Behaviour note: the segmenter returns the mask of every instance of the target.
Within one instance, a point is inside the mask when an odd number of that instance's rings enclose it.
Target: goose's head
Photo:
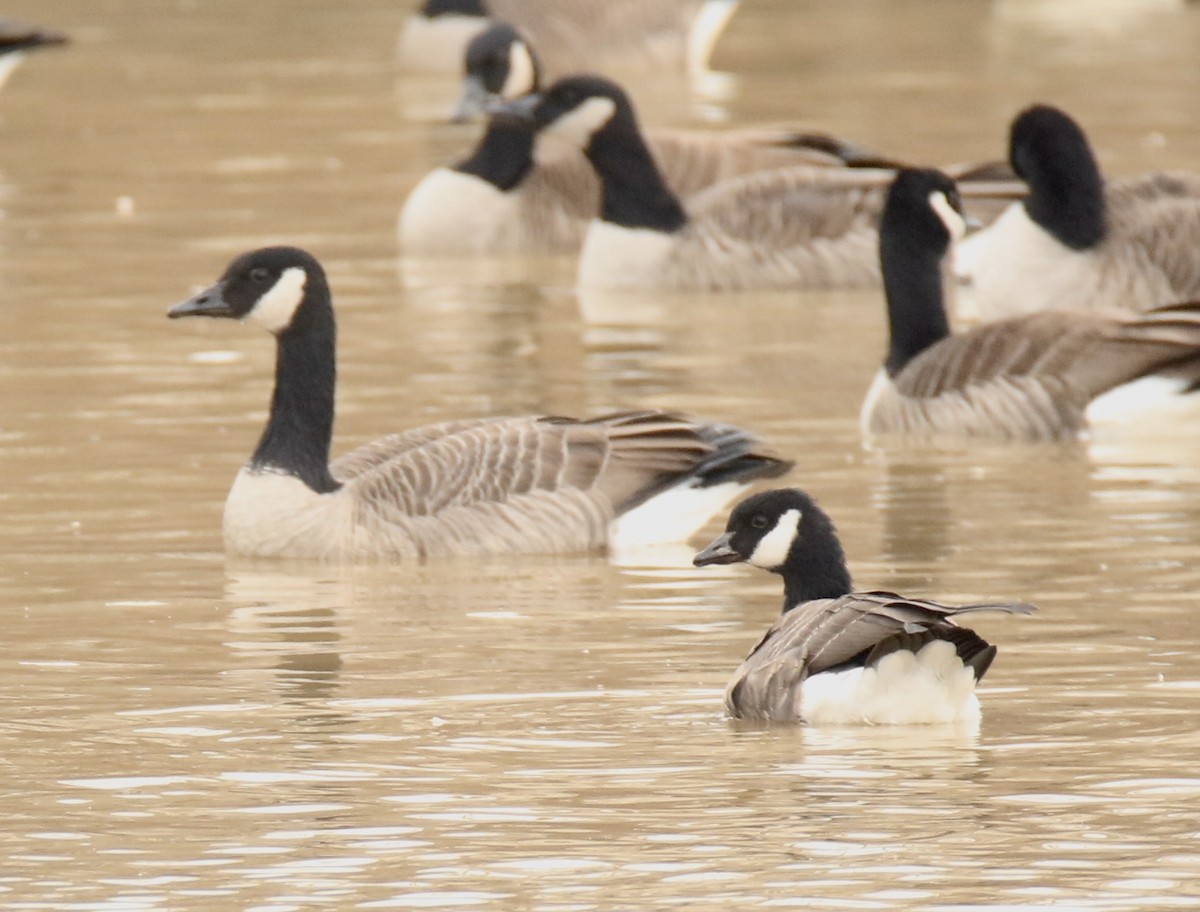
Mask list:
[[[235,319],[258,324],[277,336],[303,319],[304,313],[329,300],[323,268],[312,255],[298,248],[281,246],[263,248],[242,255],[231,262],[218,282],[168,311],[169,318],[200,316]]]
[[[540,64],[527,40],[515,27],[507,23],[497,22],[472,39],[466,48],[463,92],[451,118],[453,122],[465,122],[482,115],[489,102],[497,100],[510,101],[537,91],[540,84]]]
[[[697,566],[743,562],[774,572],[780,572],[795,552],[801,552],[811,545],[826,545],[831,538],[835,545],[837,541],[832,521],[808,494],[798,489],[778,489],[754,495],[739,503],[730,514],[725,531],[706,548],[695,556],[693,563]]]
[[[1029,182],[1040,173],[1066,167],[1069,162],[1082,154],[1091,159],[1090,146],[1084,132],[1077,122],[1062,110],[1049,105],[1037,104],[1025,109],[1015,117],[1010,128],[1009,147],[1010,164],[1019,177]]]
[[[963,238],[967,224],[958,190],[953,180],[941,172],[930,169],[902,169],[897,174],[888,191],[880,226],[881,239],[901,240],[910,244],[918,244],[924,249],[944,254],[953,242]]]
[[[1034,105],[1021,112],[1013,121],[1010,132],[1009,154],[1011,167],[1031,188],[1025,203],[1026,210],[1034,221],[1046,228],[1067,246],[1077,250],[1089,249],[1102,241],[1106,231],[1103,180],[1099,167],[1085,133],[1073,119],[1060,109],[1047,105]]]
[[[693,558],[696,566],[745,562],[783,576],[785,584],[785,610],[810,599],[839,597],[850,592],[853,585],[833,522],[808,494],[798,489],[778,489],[754,495],[739,503],[731,513],[724,532]]]
[[[599,76],[582,75],[561,78],[542,93],[527,96],[511,103],[492,108],[494,113],[531,120],[540,134],[559,138],[587,151],[597,136],[616,130],[637,129],[636,119],[631,102],[622,88],[611,80]]]

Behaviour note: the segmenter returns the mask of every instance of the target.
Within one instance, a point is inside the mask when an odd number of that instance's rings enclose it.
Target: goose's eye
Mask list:
[[[770,522],[767,516],[763,514],[755,514],[751,520],[751,527],[757,530],[763,530],[769,527]]]
[[[256,267],[250,271],[249,276],[251,280],[256,283],[266,283],[270,278],[270,273],[268,269],[264,267]]]

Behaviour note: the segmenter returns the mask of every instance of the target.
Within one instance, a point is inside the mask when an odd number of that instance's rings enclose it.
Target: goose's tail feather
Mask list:
[[[753,481],[783,475],[793,464],[768,452],[757,438],[743,429],[730,425],[698,422],[661,412],[631,412],[594,419],[605,424],[612,450],[612,464],[628,463],[628,471],[614,474],[640,482],[614,494],[615,520],[609,540],[621,546],[686,540]]]

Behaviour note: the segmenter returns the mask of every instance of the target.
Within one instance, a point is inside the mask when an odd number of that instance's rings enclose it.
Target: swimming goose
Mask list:
[[[943,262],[953,239],[961,237],[964,224],[955,186],[947,176],[935,171],[900,171],[890,190],[881,222],[879,248],[890,330],[888,355],[863,404],[860,422],[864,433],[952,434],[1026,440],[1059,440],[1077,438],[1087,427],[1089,411],[1102,401],[1097,397],[1153,374],[1181,393],[1195,389],[1200,381],[1200,302],[1169,305],[1137,315],[1047,310],[982,325],[951,336],[943,298]]]
[[[376,440],[329,463],[334,408],[335,320],[326,275],[315,257],[294,247],[269,247],[235,258],[217,284],[169,310],[169,317],[205,316],[236,319],[260,325],[276,336],[276,380],[268,423],[250,460],[236,478],[225,505],[223,529],[227,551],[243,555],[328,560],[429,558],[462,555],[571,552],[686,538],[752,479],[783,474],[791,465],[766,453],[750,434],[728,425],[699,423],[657,411],[616,413],[589,420],[554,417],[478,418],[416,428]]]
[[[2,87],[23,59],[25,51],[37,48],[65,44],[68,39],[64,34],[11,19],[0,19],[0,87]]]
[[[804,722],[814,725],[972,723],[979,719],[979,703],[974,691],[996,655],[996,648],[973,631],[955,624],[955,616],[984,610],[1026,615],[1036,610],[1029,604],[1007,602],[953,606],[876,591],[855,592],[833,522],[808,494],[793,488],[757,493],[734,507],[724,533],[693,558],[696,566],[746,562],[784,577],[785,598],[782,616],[764,635],[732,677],[724,695],[727,713],[736,718],[776,722]]]
[[[875,227],[883,189],[849,169],[793,168],[758,172],[719,182],[682,202],[663,177],[638,126],[632,105],[621,87],[600,76],[580,76],[561,79],[541,95],[528,96],[501,108],[509,115],[531,117],[540,133],[563,138],[584,151],[601,181],[600,217],[589,226],[579,261],[579,285],[591,288],[650,288],[705,291],[769,288],[870,286],[879,283]],[[814,173],[839,172],[828,179],[814,180]]]
[[[956,271],[966,288],[965,311],[984,320],[1048,308],[1083,310],[1122,309],[1140,311],[1166,303],[1200,297],[1200,175],[1160,173],[1105,182],[1083,129],[1062,110],[1037,104],[1017,115],[1011,127],[1009,153],[1012,168],[1030,185],[1027,198],[1013,204],[990,226],[964,240],[956,254]]]
[[[587,159],[577,149],[557,149],[558,154],[537,156],[533,122],[501,112],[491,117],[484,135],[470,155],[453,166],[434,169],[417,184],[406,199],[398,221],[398,239],[405,254],[429,256],[578,253],[591,221],[600,212],[600,183]],[[645,138],[643,147],[672,193],[686,200],[705,188],[739,175],[793,166],[815,178],[819,169],[839,169],[848,164],[876,163],[881,160],[854,144],[818,134],[792,133],[782,130],[748,129],[731,131],[651,131]],[[643,144],[642,138],[634,133],[632,141]]]
[[[458,72],[465,48],[470,40],[496,21],[509,22],[529,35],[555,72],[568,72],[612,62],[655,68],[694,71],[703,70],[721,33],[736,10],[739,0],[569,0],[425,0],[417,14],[407,19],[400,40],[399,55],[407,68],[436,72]]]

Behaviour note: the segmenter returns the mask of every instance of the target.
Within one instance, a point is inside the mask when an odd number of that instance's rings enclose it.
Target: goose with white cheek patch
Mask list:
[[[873,184],[864,187],[861,175],[850,169],[818,169],[846,173],[848,180],[814,180],[814,169],[808,167],[757,172],[717,183],[683,203],[665,180],[641,132],[630,99],[617,84],[598,76],[576,76],[559,80],[542,95],[529,96],[502,108],[509,115],[532,117],[540,135],[561,138],[583,151],[601,182],[600,212],[588,229],[580,257],[578,279],[581,287],[603,289],[649,289],[706,291],[805,287],[820,288],[874,286],[879,282],[876,226],[884,188]]]
[[[945,260],[954,240],[962,236],[964,223],[954,182],[937,171],[906,170],[899,173],[890,190],[881,222],[879,247],[890,332],[887,357],[864,401],[859,422],[865,434],[957,435],[1028,441],[1074,440],[1085,433],[1090,418],[1118,420],[1129,417],[1125,396],[1136,399],[1138,411],[1175,406],[1200,387],[1200,302],[1169,305],[1137,315],[1060,311],[1044,311],[986,324],[952,336],[944,302]]]
[[[565,72],[611,65],[655,72],[702,72],[719,37],[738,6],[738,0],[526,0],[424,0],[417,13],[407,19],[400,36],[398,54],[406,69],[430,72],[459,72],[464,51],[472,39],[497,22],[511,23],[532,39],[554,71]]]
[[[1018,114],[1011,125],[1009,148],[1011,168],[1029,184],[1028,196],[1012,205],[987,228],[966,238],[957,251],[955,269],[966,293],[959,295],[961,313],[986,320],[1046,309],[1143,311],[1156,306],[1200,297],[1200,174],[1158,173],[1105,181],[1084,131],[1067,113],[1048,105],[1035,105]]]
[[[0,88],[4,85],[12,74],[24,59],[26,52],[42,48],[64,45],[69,39],[62,33],[10,19],[0,19]]]
[[[412,429],[368,443],[330,463],[335,377],[335,319],[325,272],[312,255],[292,247],[270,247],[244,254],[231,263],[218,283],[168,311],[170,317],[207,316],[255,323],[275,335],[277,350],[275,386],[267,425],[249,462],[238,475],[226,501],[223,526],[227,551],[241,555],[329,560],[382,559],[409,560],[466,555],[575,552],[684,540],[754,479],[782,475],[791,465],[769,454],[750,434],[732,426],[698,422],[658,411],[623,412],[586,420],[557,417],[475,418]]]
[[[525,57],[529,50],[510,26],[495,26],[476,40],[491,54],[490,41],[510,41],[506,51],[495,50],[496,61],[475,61],[480,71],[458,112],[464,115],[477,105],[511,103],[522,113],[514,115],[503,109],[490,116],[484,133],[470,154],[454,165],[435,168],[416,185],[405,200],[398,222],[399,245],[406,255],[439,256],[529,254],[578,254],[590,224],[601,211],[601,182],[581,150],[560,144],[535,144],[535,129],[526,103],[512,97],[537,87],[524,79],[536,80],[537,66],[533,62],[510,71],[500,61]],[[664,130],[627,134],[629,142],[646,153],[672,196],[687,200],[713,186],[745,174],[791,168],[809,169],[810,180],[827,170],[857,169],[885,161],[859,145],[820,134],[798,133],[775,129],[745,129],[728,131]]]
[[[784,612],[733,675],[725,695],[726,711],[734,718],[774,722],[804,722],[812,725],[975,724],[981,715],[975,688],[994,660],[997,649],[973,631],[955,624],[955,616],[985,610],[1027,615],[1036,609],[1029,604],[1010,602],[953,606],[881,592],[855,592],[832,521],[806,493],[793,488],[756,494],[734,507],[724,533],[693,559],[697,566],[746,562],[784,577]]]

